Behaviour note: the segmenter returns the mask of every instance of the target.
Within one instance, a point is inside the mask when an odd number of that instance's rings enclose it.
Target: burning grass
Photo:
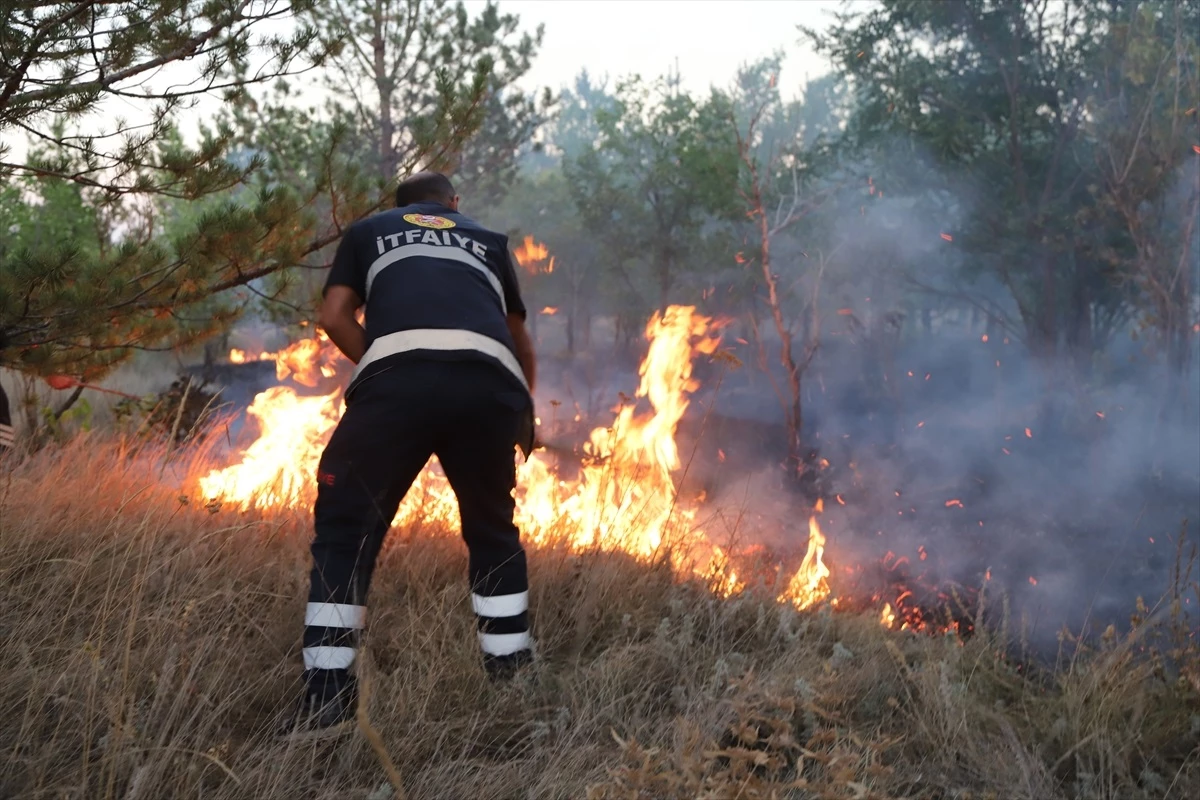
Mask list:
[[[698,576],[681,576],[665,556],[648,558],[547,540],[529,546],[534,630],[541,658],[538,670],[511,686],[495,689],[481,679],[466,586],[465,549],[445,524],[409,520],[394,531],[376,572],[368,650],[370,720],[403,776],[409,798],[968,798],[1189,798],[1200,779],[1200,654],[1176,603],[1150,613],[1129,633],[1068,651],[1055,668],[1018,669],[1000,655],[1009,650],[1001,632],[984,628],[965,641],[951,635],[921,636],[884,629],[876,607],[855,615],[820,602],[803,611],[755,587],[723,600]],[[160,454],[123,450],[119,442],[93,434],[6,467],[0,490],[0,630],[6,655],[0,702],[8,717],[0,735],[0,796],[75,798],[382,798],[391,796],[375,754],[361,735],[338,747],[281,745],[266,738],[272,716],[294,693],[307,571],[308,514],[305,509],[210,510],[179,490],[198,467],[177,462],[159,477]]]

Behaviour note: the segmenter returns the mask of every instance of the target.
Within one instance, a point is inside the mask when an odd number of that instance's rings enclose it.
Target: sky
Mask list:
[[[843,0],[499,0],[500,11],[518,15],[523,29],[534,30],[539,23],[545,26],[543,45],[521,87],[527,89],[548,86],[556,90],[570,84],[583,67],[597,77],[606,73],[615,78],[635,72],[652,79],[678,66],[685,88],[702,91],[712,85],[729,85],[740,65],[782,50],[786,56],[779,80],[786,96],[795,96],[807,80],[828,71],[826,62],[802,42],[797,24],[823,29],[831,20],[830,13],[844,6]],[[464,0],[469,10],[476,13],[486,5],[485,0]]]
[[[778,83],[786,100],[798,97],[807,81],[829,71],[828,63],[803,42],[797,25],[824,28],[831,20],[831,12],[851,6],[870,6],[873,0],[499,0],[500,11],[518,15],[521,29],[531,31],[544,24],[544,39],[529,72],[517,85],[527,91],[568,88],[585,67],[595,80],[607,75],[613,80],[636,73],[651,80],[677,68],[686,90],[702,92],[712,85],[729,86],[740,66],[779,51],[785,55]],[[109,98],[100,108],[100,125],[109,129],[116,118],[139,120],[147,111],[139,101]],[[197,122],[210,118],[220,105],[219,97],[199,98],[195,106],[179,115],[185,137],[193,139]],[[192,65],[175,63],[160,73],[155,82],[186,84]],[[483,10],[487,0],[463,0],[472,16]],[[24,156],[25,141],[12,141],[17,159]]]

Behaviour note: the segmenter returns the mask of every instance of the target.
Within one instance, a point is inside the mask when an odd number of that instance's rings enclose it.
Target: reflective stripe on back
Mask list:
[[[417,350],[455,351],[460,350],[476,351],[495,358],[514,375],[528,393],[529,387],[519,361],[510,349],[502,343],[485,335],[461,329],[411,329],[381,336],[373,341],[356,367],[350,381],[352,387],[367,365],[387,356]]]
[[[367,296],[364,300],[369,299],[373,282],[383,270],[399,261],[409,258],[422,257],[454,261],[471,267],[482,273],[489,282],[500,301],[503,312],[508,314],[502,285],[499,279],[492,270],[488,268],[484,262],[468,251],[457,247],[416,243],[402,245],[390,250],[377,258],[372,264],[368,271],[365,284]]]

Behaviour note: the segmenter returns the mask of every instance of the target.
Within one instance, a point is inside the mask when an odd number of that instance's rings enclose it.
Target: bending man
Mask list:
[[[525,555],[514,523],[515,445],[528,454],[533,445],[534,350],[525,326],[526,313],[504,235],[488,230],[460,212],[452,183],[440,173],[418,173],[398,186],[395,209],[363,219],[349,227],[340,243],[325,286],[319,324],[345,356],[357,365],[346,391],[346,409],[322,456],[318,476],[312,574],[303,641],[305,693],[285,732],[305,736],[342,728],[353,722],[357,696],[351,670],[366,617],[365,602],[375,560],[399,504],[432,453],[437,455],[459,505],[463,536],[469,551],[469,582],[484,667],[491,678],[504,678],[532,659]],[[365,304],[365,330],[355,314]]]

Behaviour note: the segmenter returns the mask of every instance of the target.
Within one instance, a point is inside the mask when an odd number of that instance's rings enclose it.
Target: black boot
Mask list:
[[[490,681],[494,683],[500,683],[509,681],[524,667],[534,662],[533,652],[527,648],[508,655],[500,656],[484,654],[483,659],[485,671]]]
[[[292,711],[286,716],[276,733],[276,738],[299,741],[328,738],[343,735],[351,731],[355,725],[357,705],[357,688],[354,678],[342,670],[314,670],[306,675],[306,687]]]

